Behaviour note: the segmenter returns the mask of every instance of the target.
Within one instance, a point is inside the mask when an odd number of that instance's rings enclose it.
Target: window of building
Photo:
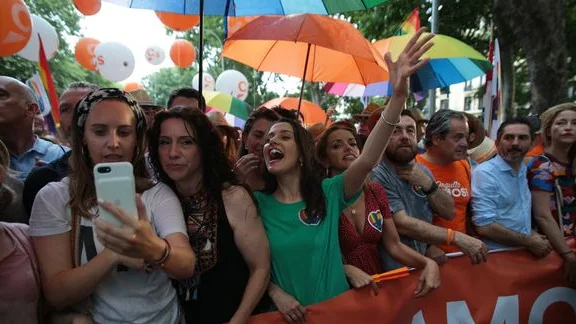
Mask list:
[[[472,97],[465,97],[464,100],[464,111],[470,111],[471,109],[472,101]]]
[[[470,80],[471,81],[466,81],[465,83],[464,90],[466,91],[470,91],[472,88],[472,81]]]
[[[449,100],[447,99],[442,99],[440,102],[440,109],[449,109]]]

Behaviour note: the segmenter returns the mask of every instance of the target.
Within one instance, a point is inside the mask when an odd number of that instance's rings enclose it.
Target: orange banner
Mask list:
[[[467,256],[454,257],[441,267],[441,287],[422,298],[414,298],[413,294],[420,275],[420,271],[413,272],[409,277],[379,283],[380,293],[376,297],[370,288],[352,290],[325,302],[307,307],[308,313],[307,323],[315,324],[366,323],[410,323],[414,324],[435,323],[461,324],[466,323],[492,323],[496,324],[523,323],[576,323],[576,290],[568,288],[564,276],[564,268],[562,259],[554,252],[543,259],[537,259],[526,251],[509,251],[490,254],[488,263],[472,266]],[[255,316],[251,319],[250,324],[286,323],[278,311]]]

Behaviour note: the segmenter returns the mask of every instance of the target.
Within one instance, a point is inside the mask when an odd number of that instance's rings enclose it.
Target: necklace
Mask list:
[[[351,214],[354,215],[356,215],[356,209],[352,208],[351,210]]]

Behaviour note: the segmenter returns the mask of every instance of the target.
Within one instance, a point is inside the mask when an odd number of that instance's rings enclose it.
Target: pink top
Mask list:
[[[2,322],[9,323],[38,323],[38,303],[40,295],[40,279],[36,258],[28,232],[28,226],[24,224],[10,223],[0,222],[0,227],[3,227],[5,235],[7,235],[8,241],[12,243],[2,247],[4,240],[0,238],[0,317]]]

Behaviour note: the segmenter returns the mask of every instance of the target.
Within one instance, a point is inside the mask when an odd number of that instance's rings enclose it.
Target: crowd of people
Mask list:
[[[296,112],[279,107],[254,109],[241,131],[227,125],[218,114],[206,114],[206,104],[200,92],[186,87],[172,92],[166,107],[155,104],[141,91],[130,94],[115,88],[101,88],[82,82],[71,84],[60,97],[62,140],[44,139],[36,120],[39,103],[24,83],[7,76],[0,77],[0,320],[12,323],[244,323],[254,314],[278,310],[289,323],[306,323],[308,305],[326,301],[352,288],[369,287],[379,293],[373,276],[404,266],[422,269],[414,297],[424,296],[440,286],[440,272],[449,252],[463,252],[474,265],[489,261],[488,251],[505,247],[524,247],[540,259],[554,250],[565,260],[567,283],[576,287],[576,257],[565,241],[575,235],[576,104],[566,103],[548,109],[541,117],[542,152],[525,163],[527,151],[534,148],[535,123],[518,117],[501,123],[495,143],[490,140],[476,117],[452,110],[439,110],[428,121],[420,112],[405,108],[409,77],[428,61],[420,58],[432,45],[433,35],[422,36],[418,31],[395,61],[386,54],[393,93],[385,108],[375,107],[359,116],[360,135],[352,121],[337,121],[320,133],[307,130]],[[132,215],[109,202],[97,200],[92,167],[101,162],[131,162],[135,178],[137,215]],[[99,217],[100,209],[109,212],[123,225],[119,228]]]

